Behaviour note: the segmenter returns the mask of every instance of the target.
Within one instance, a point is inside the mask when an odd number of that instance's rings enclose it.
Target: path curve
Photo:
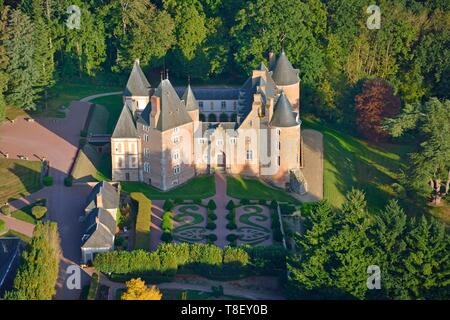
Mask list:
[[[98,94],[92,95],[81,99],[78,101],[86,102],[90,102],[92,100],[103,97],[115,95],[120,95],[124,92],[122,91],[119,91],[115,92],[110,92]]]

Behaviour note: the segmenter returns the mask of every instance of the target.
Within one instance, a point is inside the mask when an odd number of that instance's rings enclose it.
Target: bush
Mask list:
[[[229,222],[226,226],[227,229],[229,230],[233,230],[237,229],[237,227],[236,223],[232,222]]]
[[[0,235],[4,233],[7,229],[5,222],[2,220],[0,220]]]
[[[233,223],[235,223],[236,216],[235,209],[233,209],[226,215],[226,219]]]
[[[167,199],[164,203],[163,207],[164,211],[171,211],[174,207],[174,203],[171,201],[173,200]]]
[[[194,204],[201,205],[202,204],[202,200],[200,198],[197,198],[193,199],[193,201]]]
[[[211,287],[212,293],[212,294],[215,298],[219,298],[219,297],[223,296],[224,293],[223,286],[221,285],[217,286],[213,286]]]
[[[283,204],[279,204],[281,214],[284,215],[289,215],[293,214],[296,210],[295,206],[294,206],[290,204],[286,204],[282,203]]]
[[[87,141],[88,140],[84,137],[81,137],[79,140],[79,147],[82,148],[86,145]]]
[[[261,205],[266,205],[267,204],[266,200],[263,200],[261,199],[257,202]]]
[[[163,231],[169,233],[172,231],[173,227],[173,213],[169,211],[170,212],[165,212],[162,217],[162,227]]]
[[[217,207],[217,206],[214,200],[212,199],[210,200],[209,201],[207,205],[207,208],[211,210],[215,210]]]
[[[87,130],[81,130],[80,133],[80,137],[87,137],[88,133]]]
[[[209,234],[207,237],[208,241],[213,242],[215,242],[217,240],[217,236],[214,234]]]
[[[97,273],[94,273],[92,276],[91,283],[89,289],[87,300],[95,300],[96,298],[99,282],[99,277]]]
[[[233,200],[229,200],[229,201],[226,206],[226,209],[231,210],[235,208],[235,204],[234,204]]]
[[[276,200],[272,200],[269,207],[272,209],[276,210],[278,205],[277,201]]]
[[[43,179],[43,182],[44,186],[52,186],[53,184],[53,177],[49,176],[45,176]]]
[[[161,240],[164,242],[169,243],[173,241],[173,237],[171,233],[169,232],[163,232],[163,234],[161,236]]]
[[[281,231],[281,229],[279,217],[277,212],[273,210],[272,211],[271,217],[272,219],[271,225],[273,236],[273,240],[277,242],[282,242],[283,238]]]
[[[31,211],[33,216],[38,220],[42,219],[45,215],[47,212],[47,208],[45,206],[41,206],[37,205],[33,207],[32,207]]]
[[[136,216],[135,231],[135,248],[148,250],[150,247],[150,238],[151,216],[151,209],[152,205],[150,200],[141,193],[136,193],[134,192],[130,194],[132,199],[136,202],[138,207],[138,211]]]
[[[216,224],[213,222],[208,222],[206,226],[206,229],[211,230],[215,230],[216,228]]]
[[[183,202],[184,200],[179,198],[175,198],[177,199],[174,199],[174,204],[179,205],[179,204],[183,204]]]
[[[72,176],[69,176],[65,178],[64,181],[64,185],[67,187],[71,187],[73,183],[73,179]]]
[[[208,213],[208,220],[215,221],[217,220],[217,215],[215,213],[211,212],[212,213]]]
[[[230,242],[235,241],[239,238],[238,237],[236,234],[228,234],[226,238],[226,240]]]
[[[2,206],[1,207],[0,209],[3,214],[9,216],[11,212],[10,211],[10,206],[7,204],[6,204]]]
[[[240,202],[240,204],[245,205],[246,205],[250,204],[250,200],[248,199],[241,199]]]
[[[250,260],[250,256],[249,255],[244,249],[240,248],[235,248],[225,247],[223,253],[223,264],[224,264],[235,267],[240,267],[248,265]],[[226,237],[228,241],[233,241],[237,240],[237,236],[233,234],[229,234],[230,238]]]

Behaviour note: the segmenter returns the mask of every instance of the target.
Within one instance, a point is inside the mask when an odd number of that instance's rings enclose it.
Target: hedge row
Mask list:
[[[146,252],[142,250],[129,251],[116,251],[98,254],[93,262],[96,270],[108,274],[120,275],[145,276],[150,274],[157,275],[166,275],[173,276],[178,273],[195,273],[205,276],[235,277],[240,275],[271,274],[279,274],[280,270],[285,270],[286,266],[285,260],[286,252],[281,246],[256,247],[244,246],[232,248],[228,247],[222,249],[214,245],[206,244],[168,243],[160,245],[155,252]]]
[[[135,226],[135,249],[139,249],[150,250],[150,238],[151,216],[151,209],[152,205],[150,200],[141,193],[131,193],[131,199],[135,201],[138,207]]]

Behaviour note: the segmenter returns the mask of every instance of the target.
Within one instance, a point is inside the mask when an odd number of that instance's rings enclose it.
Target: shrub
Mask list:
[[[252,267],[258,270],[262,273],[269,274],[276,274],[280,270],[286,268],[286,251],[283,246],[277,245],[271,246],[249,246],[245,248],[249,255],[251,261]]]
[[[208,241],[213,242],[215,242],[217,240],[217,236],[214,234],[209,234],[207,237]]]
[[[277,201],[276,200],[272,200],[269,207],[272,209],[276,210],[278,205]]]
[[[0,209],[3,214],[9,216],[10,214],[10,206],[7,204],[6,204],[2,206],[1,207]]]
[[[235,248],[225,247],[223,253],[223,264],[228,264],[226,265],[240,267],[245,266],[249,263],[250,259],[249,255],[244,249],[240,248]],[[233,241],[237,240],[237,236],[233,234],[229,234],[230,238],[226,237],[228,241]]]
[[[223,286],[221,285],[217,286],[213,286],[211,287],[212,293],[212,294],[215,298],[219,298],[219,297],[223,296],[224,293]]]
[[[87,130],[81,130],[80,133],[80,137],[87,137],[88,133]]]
[[[179,198],[175,198],[177,199],[174,199],[174,204],[178,204],[176,205],[182,204],[184,200]]]
[[[99,282],[99,277],[97,273],[94,273],[92,276],[88,294],[87,299],[88,300],[95,300],[96,298]]]
[[[171,211],[173,209],[174,205],[175,204],[171,201],[173,200],[167,199],[164,203],[163,207],[164,211]]]
[[[248,199],[241,199],[240,202],[240,204],[244,205],[248,205],[250,202],[250,200]]]
[[[212,222],[217,220],[217,215],[213,213],[209,213],[211,214],[208,214],[208,219],[211,223]]]
[[[64,181],[64,185],[67,187],[71,187],[73,183],[73,179],[72,176],[69,176],[65,178]]]
[[[235,214],[235,209],[233,209],[226,215],[226,219],[233,223],[235,223],[236,213]]]
[[[197,198],[193,199],[193,201],[194,204],[201,205],[202,204],[202,200],[200,198]]]
[[[266,205],[267,204],[266,200],[263,200],[261,199],[257,202],[261,205]]]
[[[151,216],[151,209],[152,205],[150,200],[141,193],[137,193],[133,192],[135,193],[131,193],[131,198],[136,202],[138,207],[138,211],[136,216],[135,231],[135,248],[148,250],[150,245],[150,238]]]
[[[271,225],[273,236],[273,240],[278,242],[282,242],[283,238],[281,231],[281,229],[279,217],[277,212],[273,210],[272,211],[271,217],[272,219]]]
[[[238,237],[236,234],[228,234],[226,238],[226,240],[230,242],[235,241],[239,238]]]
[[[87,141],[88,140],[84,137],[81,137],[79,140],[79,147],[82,148],[86,145]]]
[[[52,186],[53,184],[53,177],[49,176],[45,176],[43,179],[43,182],[44,186]]]
[[[0,235],[4,233],[7,229],[5,222],[2,220],[0,220]]]
[[[207,205],[207,208],[211,210],[215,210],[217,207],[217,206],[214,200],[212,199],[210,200],[209,201]]]
[[[237,227],[236,223],[232,222],[229,222],[226,226],[227,229],[229,230],[233,230],[237,229]]]
[[[215,230],[216,228],[216,224],[213,222],[208,222],[206,226],[206,229],[211,230]]]
[[[169,243],[173,241],[173,237],[171,233],[165,231],[161,236],[161,240],[164,242]]]
[[[286,204],[282,203],[283,204],[279,204],[281,214],[286,215],[290,215],[294,213],[296,209],[295,206],[294,206],[290,204]]]
[[[162,217],[162,227],[163,231],[169,233],[172,231],[173,227],[173,213],[169,211],[170,212],[165,212]]]
[[[31,211],[33,216],[38,220],[42,219],[45,215],[47,212],[47,208],[45,206],[41,206],[37,205],[33,207],[32,207]]]
[[[233,200],[229,200],[229,201],[226,206],[226,209],[231,210],[235,208],[235,204],[234,204]]]

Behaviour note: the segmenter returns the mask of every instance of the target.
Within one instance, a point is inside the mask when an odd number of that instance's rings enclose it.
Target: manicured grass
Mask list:
[[[0,220],[0,236],[9,231],[8,230],[8,229],[5,222],[2,220]]]
[[[27,243],[29,243],[31,240],[31,238],[23,234],[13,230],[9,230],[8,232],[2,235],[2,237],[17,237],[21,239],[23,241]]]
[[[163,192],[155,188],[140,182],[121,182],[122,190],[129,193],[134,192],[140,192],[147,196],[148,198],[153,200],[172,199],[188,200],[191,199],[200,198],[204,199],[215,195],[215,185],[214,176],[199,176],[194,178],[185,184],[179,187],[166,192]]]
[[[407,145],[389,144],[385,143],[377,145],[370,144],[360,139],[337,130],[314,119],[303,118],[303,127],[317,130],[323,133],[324,137],[324,196],[335,207],[340,207],[345,200],[345,196],[353,187],[364,190],[369,208],[381,210],[389,199],[397,196],[391,185],[397,181],[400,169],[406,169],[405,162],[407,153],[412,152],[413,146]]]
[[[151,211],[152,203],[145,195],[141,193],[133,192],[130,197],[135,201],[137,206],[137,210],[135,226],[135,239],[134,248],[137,249],[150,250],[150,239],[151,215]]]
[[[245,178],[238,176],[227,176],[227,194],[231,197],[239,199],[260,200],[275,200],[283,202],[289,202],[298,203],[298,201],[294,198],[285,192],[281,190],[270,187],[258,180],[254,179]]]
[[[32,215],[32,208],[37,205],[41,206],[45,206],[46,202],[45,199],[41,199],[31,204],[26,206],[19,210],[12,212],[11,215],[12,217],[32,224],[36,224],[38,220]]]
[[[95,99],[90,102],[104,106],[109,113],[108,121],[106,125],[105,132],[112,134],[113,131],[116,124],[121,111],[123,107],[123,99],[121,95],[116,95],[112,96],[108,96]]]
[[[41,189],[40,177],[41,173],[41,161],[35,161],[17,160],[9,159],[0,159],[0,203],[2,204],[6,202],[26,196]]]

